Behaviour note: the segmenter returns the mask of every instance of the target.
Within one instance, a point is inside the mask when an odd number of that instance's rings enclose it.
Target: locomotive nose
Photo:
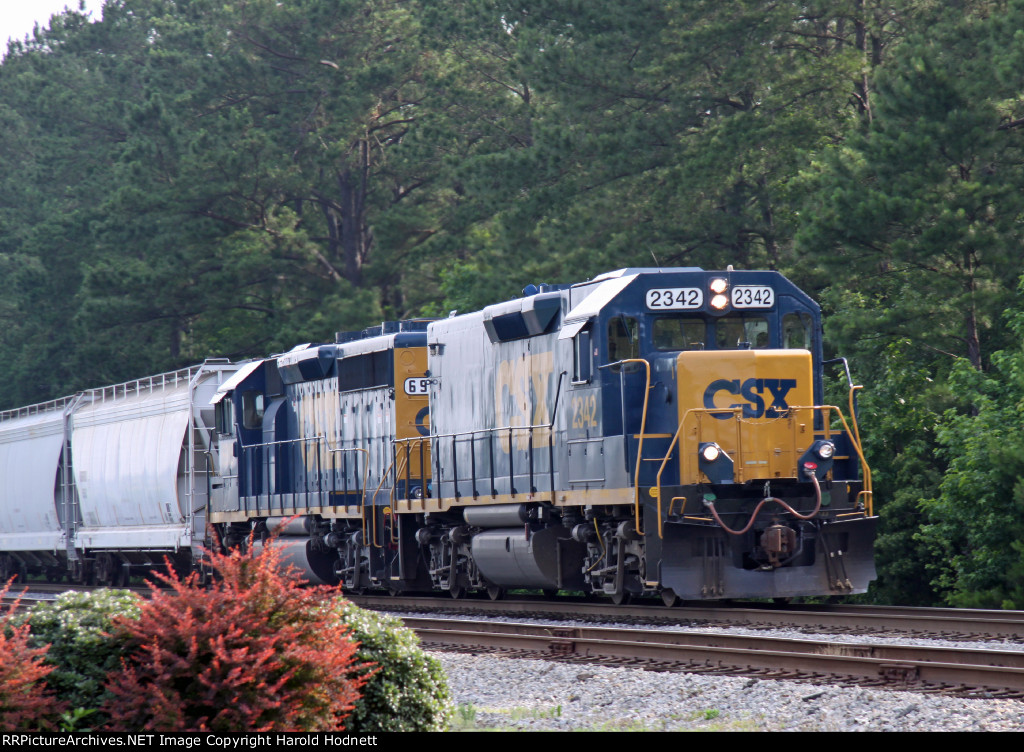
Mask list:
[[[805,350],[768,350],[746,349],[727,351],[683,351],[677,357],[678,420],[685,427],[681,434],[681,470],[683,483],[740,483],[755,479],[798,478],[798,460],[813,440],[813,386],[811,353]],[[709,459],[704,450],[713,445],[720,455]]]

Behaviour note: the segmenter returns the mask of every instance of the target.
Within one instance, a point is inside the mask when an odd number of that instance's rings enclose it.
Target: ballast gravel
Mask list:
[[[969,699],[871,687],[847,687],[780,680],[653,671],[639,669],[439,651],[429,653],[440,661],[447,672],[456,710],[455,727],[464,729],[626,731],[955,731],[1024,731],[1024,700],[994,699]],[[758,629],[741,627],[649,625],[644,629],[761,635],[799,639],[825,639],[837,643],[927,644],[934,646],[1022,651],[1024,644],[1012,640],[971,642],[943,639],[857,634],[818,634],[788,629]],[[572,620],[521,618],[515,621],[556,626],[583,626]],[[473,616],[481,620],[509,621],[501,617]],[[636,626],[606,622],[608,626]]]
[[[637,669],[432,651],[446,670],[456,709],[455,727],[469,730],[494,729],[512,730],[665,731],[688,730],[723,731],[1024,731],[1024,700],[964,699],[874,688],[853,688],[753,678],[645,671]]]

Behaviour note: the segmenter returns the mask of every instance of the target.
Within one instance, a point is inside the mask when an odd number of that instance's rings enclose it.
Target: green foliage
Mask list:
[[[349,731],[356,733],[422,731],[446,731],[453,717],[453,709],[445,675],[439,662],[424,653],[414,632],[404,627],[396,618],[359,608],[346,601],[341,603],[340,615],[352,630],[352,638],[359,642],[357,659],[380,667],[364,688],[362,698],[357,701],[349,721]]]
[[[1024,485],[1024,439],[1019,428],[1024,422],[1024,348],[1019,344],[1013,349],[994,353],[992,370],[984,375],[964,365],[953,373],[950,386],[958,393],[970,396],[968,409],[947,410],[937,430],[942,455],[950,465],[939,486],[939,494],[925,504],[930,524],[924,526],[919,537],[947,563],[935,579],[938,586],[949,591],[948,602],[961,607],[1014,609],[1024,607]],[[1024,315],[1015,311],[1010,324],[1019,341],[1024,337]]]
[[[872,472],[875,511],[880,519],[875,549],[878,580],[871,586],[870,597],[875,602],[914,605],[935,605],[941,601],[941,595],[932,584],[937,568],[944,566],[944,561],[917,537],[926,516],[920,501],[934,495],[946,463],[938,455],[937,427],[943,412],[954,404],[943,374],[937,371],[927,354],[905,340],[886,344],[871,356],[876,368],[869,370],[857,363],[872,362],[863,354],[855,360],[855,369],[869,384],[869,388],[859,393],[859,417],[868,463]]]
[[[36,647],[49,646],[45,662],[54,668],[46,678],[47,685],[76,712],[69,715],[65,722],[79,727],[103,722],[94,712],[110,697],[104,688],[106,674],[119,668],[126,644],[124,635],[116,636],[111,632],[113,621],[119,618],[138,618],[140,598],[127,591],[98,590],[86,593],[68,592],[61,594],[52,602],[36,604],[24,619],[31,630],[31,644]]]
[[[349,630],[329,606],[330,588],[304,588],[294,567],[284,567],[278,547],[269,544],[254,556],[235,550],[227,554],[209,553],[216,579],[209,589],[200,585],[195,572],[182,581],[173,570],[162,579],[168,590],[151,585],[151,597],[141,604],[138,619],[121,617],[114,622],[119,639],[128,641],[122,667],[110,674],[107,687],[113,697],[101,709],[110,716],[109,730],[245,732],[249,731],[341,731],[365,681],[373,674],[372,667],[357,662]]]

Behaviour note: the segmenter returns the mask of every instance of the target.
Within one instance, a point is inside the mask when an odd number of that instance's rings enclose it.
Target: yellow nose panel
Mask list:
[[[702,442],[716,442],[734,460],[735,482],[762,479],[797,477],[797,461],[813,440],[813,386],[811,353],[805,350],[742,350],[738,351],[691,351],[680,353],[678,361],[679,418],[683,428],[680,436],[681,476],[683,484],[708,481],[698,470],[697,453]]]

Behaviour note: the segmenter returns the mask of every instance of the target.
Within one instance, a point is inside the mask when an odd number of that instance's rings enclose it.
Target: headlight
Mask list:
[[[711,306],[715,309],[720,310],[724,310],[727,306],[729,301],[727,296],[723,294],[717,294],[713,296],[711,302]]]
[[[817,449],[817,455],[822,459],[828,460],[833,457],[835,450],[834,444],[830,442],[821,442]]]
[[[700,472],[704,474],[712,484],[734,483],[734,463],[727,453],[715,442],[702,442],[698,448],[698,465]]]
[[[727,290],[728,286],[727,280],[720,278],[714,278],[709,285],[711,291],[716,294],[722,294]]]

